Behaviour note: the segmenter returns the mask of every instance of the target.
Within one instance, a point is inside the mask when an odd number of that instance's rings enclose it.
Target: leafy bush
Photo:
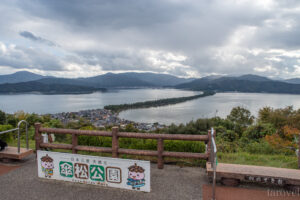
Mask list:
[[[205,152],[205,144],[202,142],[188,141],[170,140],[165,140],[164,143],[164,150],[167,151],[185,152],[194,152],[194,153],[198,152],[202,153]]]
[[[218,137],[216,138],[217,148],[218,152],[231,153],[237,152],[239,148],[238,143],[236,142],[232,142],[224,140],[220,137]]]
[[[222,126],[217,126],[219,127],[215,127],[216,133],[217,133],[217,137],[222,139],[223,140],[230,142],[236,141],[239,137],[239,136],[235,131],[226,129],[226,128]]]
[[[52,119],[48,122],[45,122],[43,125],[43,127],[54,128],[62,128],[64,127],[62,123],[60,123],[62,122],[56,119]],[[71,140],[70,141],[70,136],[68,136],[64,134],[56,134],[55,137],[56,141],[61,142],[70,142]]]
[[[293,128],[288,126],[284,126],[283,128],[283,132],[281,133],[282,134],[278,133],[271,135],[267,135],[266,137],[266,141],[275,148],[285,150],[291,150],[295,151],[298,147],[298,143],[299,133],[300,132],[297,128]]]
[[[244,131],[243,136],[244,137],[249,138],[247,139],[257,141],[259,140],[267,135],[271,135],[277,132],[276,131],[275,127],[272,124],[268,123],[259,123],[251,126],[250,126]]]
[[[259,141],[261,142],[256,142],[256,141],[249,143],[241,150],[247,152],[254,154],[270,154],[283,153],[278,150],[272,147],[269,143],[264,140]]]
[[[16,134],[11,132],[9,133],[1,134],[0,137],[0,139],[6,142],[10,142],[13,138],[13,135]],[[14,127],[10,125],[0,125],[0,132],[8,130],[15,128]]]

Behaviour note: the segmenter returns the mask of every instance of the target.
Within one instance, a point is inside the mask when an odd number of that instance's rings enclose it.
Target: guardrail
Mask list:
[[[112,153],[112,157],[116,158],[119,157],[119,154],[140,155],[145,156],[157,156],[157,164],[159,169],[163,169],[164,165],[164,157],[189,158],[201,159],[210,160],[210,144],[211,146],[210,137],[210,130],[208,135],[194,135],[172,134],[165,134],[143,133],[123,132],[119,132],[118,127],[113,127],[111,132],[105,131],[74,130],[72,129],[46,128],[42,127],[40,123],[35,123],[35,131],[36,151],[42,148],[63,149],[72,150],[72,153],[77,153],[77,151],[99,152],[104,153]],[[164,140],[177,140],[200,141],[204,141],[207,145],[207,149],[205,153],[174,152],[164,151]],[[151,139],[157,139],[157,150],[147,150],[127,149],[119,148],[119,138],[128,138]],[[112,137],[112,147],[102,147],[88,146],[78,145],[78,135],[95,136],[99,136]],[[72,144],[59,144],[43,143],[41,133],[66,134],[72,134]]]
[[[23,123],[25,123],[26,127],[26,148],[29,149],[28,136],[28,123],[24,120],[20,120],[22,121],[19,121],[17,126],[18,126],[17,128],[4,131],[0,132],[0,135],[3,134],[12,132],[17,131],[18,131],[18,153],[20,153],[20,125]]]

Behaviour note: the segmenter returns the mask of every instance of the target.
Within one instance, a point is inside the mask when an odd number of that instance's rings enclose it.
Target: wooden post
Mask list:
[[[73,154],[77,154],[77,150],[75,148],[78,144],[78,138],[77,134],[73,133],[72,136],[72,152]]]
[[[158,157],[157,163],[158,167],[158,169],[163,169],[164,167],[164,161],[163,157],[164,145],[163,139],[159,138],[157,141],[157,145]]]
[[[208,155],[208,160],[209,162],[213,162],[211,155],[211,146],[212,142],[211,141],[211,132],[209,129],[208,134],[208,139],[207,148],[207,152],[206,152]]]
[[[42,137],[40,132],[39,131],[39,130],[41,126],[41,124],[39,123],[35,123],[35,143],[36,151],[39,150],[40,150],[40,143],[42,143]]]
[[[117,127],[113,127],[112,130],[112,157],[114,158],[118,158],[118,148],[119,150],[118,134],[119,128]]]

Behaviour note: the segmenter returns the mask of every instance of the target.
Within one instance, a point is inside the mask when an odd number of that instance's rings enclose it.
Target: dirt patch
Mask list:
[[[270,189],[266,188],[258,189],[250,189],[234,187],[219,186],[217,187],[216,188],[216,200],[286,200],[299,200],[300,198],[300,191],[298,190],[285,190],[284,188]],[[212,196],[212,189],[211,185],[204,185],[202,186],[203,196],[203,200],[211,200]]]
[[[0,176],[7,173],[20,167],[21,166],[13,166],[0,164]]]

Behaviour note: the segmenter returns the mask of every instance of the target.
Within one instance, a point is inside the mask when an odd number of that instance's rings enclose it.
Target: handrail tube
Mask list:
[[[214,148],[213,149],[214,153],[217,153],[217,150],[214,138],[212,138],[212,143]]]
[[[16,129],[12,129],[0,132],[0,135],[3,134],[11,132],[18,130],[18,128],[14,128]]]
[[[20,125],[23,123],[27,124],[26,125],[26,146],[27,150],[29,149],[28,134],[28,123],[24,120],[22,120],[18,122],[17,126],[18,128],[8,130],[0,132],[0,135],[3,134],[15,131],[18,131],[18,153],[20,153]]]
[[[24,120],[22,120],[18,122],[18,153],[20,153],[20,125],[23,123],[25,123],[26,127],[26,146],[27,150],[29,149],[28,136],[28,123]]]
[[[212,161],[211,165],[212,163],[213,171],[213,178],[212,195],[212,199],[215,200],[216,198],[215,199],[216,181],[216,157],[217,149],[214,137],[215,132],[213,128],[211,128],[211,153],[213,157]]]

